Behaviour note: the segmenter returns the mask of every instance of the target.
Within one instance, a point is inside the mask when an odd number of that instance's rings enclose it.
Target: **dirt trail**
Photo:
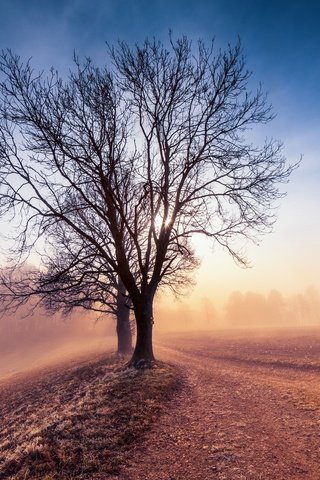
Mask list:
[[[319,383],[320,375],[318,369],[307,371],[297,366],[286,368],[272,364],[261,366],[257,363],[234,358],[215,358],[210,349],[193,350],[192,346],[172,349],[163,346],[158,348],[158,357],[179,364],[186,380],[186,388],[183,394],[176,398],[173,405],[146,439],[132,454],[131,464],[124,469],[121,475],[121,480],[195,480],[200,479],[239,480],[293,480],[297,479],[320,480],[320,412]]]

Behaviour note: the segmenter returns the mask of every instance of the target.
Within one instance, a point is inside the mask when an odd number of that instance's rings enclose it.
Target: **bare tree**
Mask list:
[[[51,313],[62,312],[66,317],[79,308],[96,312],[101,316],[113,316],[116,322],[117,342],[117,353],[122,354],[132,353],[132,332],[134,328],[130,313],[132,309],[130,299],[120,278],[103,266],[99,257],[90,247],[85,245],[81,246],[69,238],[68,243],[60,244],[60,250],[56,249],[52,255],[44,258],[40,269],[34,268],[24,269],[19,276],[16,268],[6,268],[2,270],[0,277],[0,283],[2,287],[2,294],[0,298],[0,310],[7,312],[11,310],[16,311],[25,305],[30,305],[30,313],[39,307],[43,307]]]
[[[133,319],[131,318],[132,304],[121,278],[107,268],[98,252],[79,238],[77,242],[69,237],[67,239],[65,229],[61,234],[59,244],[55,241],[53,254],[44,262],[44,271],[39,270],[33,286],[33,293],[40,298],[46,309],[54,312],[61,311],[65,314],[69,314],[76,308],[82,308],[114,317],[116,322],[117,342],[117,353],[122,354],[132,354],[132,335],[134,328]],[[24,286],[21,290],[28,296],[28,289]],[[14,289],[13,298],[17,298],[17,289]]]
[[[26,305],[32,314],[37,307],[43,307],[51,313],[61,312],[65,315],[69,315],[76,309],[81,308],[104,315],[113,316],[116,321],[117,343],[117,353],[122,354],[132,353],[132,335],[135,328],[132,316],[132,302],[120,277],[106,265],[99,252],[67,226],[56,225],[55,229],[47,240],[46,254],[42,254],[41,268],[24,268],[21,272],[20,265],[0,269],[0,284],[2,291],[0,298],[0,311],[5,312],[12,310],[16,312]],[[182,272],[175,271],[173,277],[166,280],[163,285],[170,286],[177,297],[181,290],[192,283],[189,273],[198,264],[194,259],[191,265],[181,261]]]
[[[131,299],[136,319],[137,337],[131,365],[138,366],[152,363],[154,359],[152,344],[153,300],[158,287],[170,278],[170,284],[180,285],[184,267],[193,269],[197,262],[191,244],[193,235],[202,234],[224,246],[237,261],[244,264],[245,260],[235,246],[234,240],[240,237],[251,238],[270,229],[274,219],[273,202],[282,196],[278,186],[287,180],[293,167],[286,166],[279,143],[270,139],[261,146],[252,145],[246,138],[246,132],[256,124],[264,124],[272,119],[271,109],[260,89],[253,95],[248,89],[249,74],[245,67],[240,46],[230,47],[224,52],[214,52],[214,45],[207,47],[200,41],[195,49],[185,36],[175,42],[170,40],[168,48],[154,40],[132,48],[124,43],[109,49],[110,68],[97,69],[88,61],[82,65],[76,58],[75,69],[65,81],[53,70],[48,78],[33,72],[31,66],[9,52],[4,52],[1,59],[0,177],[1,181],[0,209],[2,215],[12,214],[19,218],[16,250],[21,258],[43,239],[47,241],[57,227],[68,228],[99,253],[106,267],[120,277]]]

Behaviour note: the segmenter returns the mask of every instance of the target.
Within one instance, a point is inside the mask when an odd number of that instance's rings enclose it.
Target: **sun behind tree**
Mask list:
[[[269,122],[272,118],[271,109],[260,89],[253,95],[248,90],[249,73],[245,68],[240,45],[215,53],[214,44],[207,46],[200,40],[195,49],[186,36],[174,41],[170,38],[169,48],[154,40],[147,40],[140,46],[132,47],[125,43],[109,48],[108,68],[95,68],[89,60],[82,64],[76,57],[74,71],[63,81],[53,70],[49,77],[33,72],[29,62],[25,63],[10,52],[3,52],[0,63],[2,79],[0,86],[0,141],[1,215],[16,214],[19,218],[17,243],[18,263],[32,250],[42,237],[48,246],[58,226],[83,240],[94,249],[108,270],[120,277],[131,300],[135,315],[137,336],[135,349],[130,364],[135,367],[148,366],[154,361],[152,344],[153,300],[159,285],[168,285],[175,289],[182,287],[198,263],[191,241],[193,235],[202,234],[223,245],[238,262],[246,263],[232,241],[240,236],[248,238],[269,230],[274,220],[273,202],[280,197],[279,184],[287,181],[293,167],[287,166],[279,143],[272,140],[258,146],[245,142],[244,132],[255,125]]]

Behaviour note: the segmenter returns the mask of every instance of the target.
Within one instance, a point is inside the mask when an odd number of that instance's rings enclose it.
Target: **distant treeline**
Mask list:
[[[232,327],[241,326],[289,326],[312,325],[320,325],[320,294],[314,287],[310,287],[304,292],[286,297],[277,290],[272,290],[268,295],[264,295],[254,292],[233,292],[230,296],[224,308],[224,319],[227,325]]]

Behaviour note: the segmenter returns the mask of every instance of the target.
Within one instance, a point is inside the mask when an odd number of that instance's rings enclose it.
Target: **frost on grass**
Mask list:
[[[29,478],[47,480],[60,479],[96,479],[119,473],[121,466],[130,454],[130,445],[144,434],[156,419],[180,385],[177,371],[173,366],[161,365],[157,368],[145,371],[138,371],[123,368],[118,359],[109,357],[80,366],[57,371],[46,372],[37,377],[0,387],[0,479],[20,480]]]

